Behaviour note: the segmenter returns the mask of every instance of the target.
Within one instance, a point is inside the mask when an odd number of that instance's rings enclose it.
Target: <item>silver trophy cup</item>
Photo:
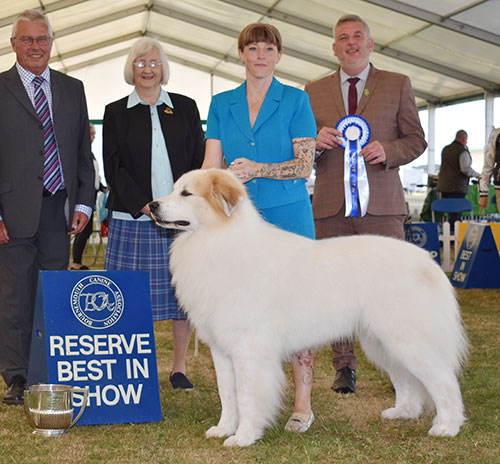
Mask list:
[[[88,396],[88,388],[82,388],[65,385],[51,384],[40,384],[31,386],[24,393],[24,402],[25,412],[31,425],[34,429],[33,433],[48,436],[60,435],[65,433],[79,420],[85,409]],[[73,419],[74,408],[72,404],[73,392],[83,393],[84,395],[80,411],[75,419]]]

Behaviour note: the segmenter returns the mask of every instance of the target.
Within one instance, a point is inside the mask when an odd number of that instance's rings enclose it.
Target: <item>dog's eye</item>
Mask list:
[[[190,192],[185,189],[183,189],[181,193],[181,196],[185,196],[185,197],[193,195]]]

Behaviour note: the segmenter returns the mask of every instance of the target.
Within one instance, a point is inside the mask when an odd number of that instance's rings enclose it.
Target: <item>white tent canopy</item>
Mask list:
[[[168,88],[192,96],[198,103],[202,117],[206,117],[210,95],[233,86],[244,79],[244,70],[237,55],[237,39],[240,29],[252,22],[269,22],[277,26],[283,36],[284,54],[275,72],[282,82],[301,87],[309,81],[323,77],[339,67],[332,51],[332,25],[343,15],[349,13],[360,14],[369,24],[376,45],[370,61],[379,68],[400,72],[410,76],[419,107],[430,109],[428,120],[432,122],[435,107],[486,98],[485,123],[486,136],[493,126],[493,98],[500,94],[500,37],[497,33],[500,8],[499,0],[250,0],[0,0],[0,71],[10,68],[15,60],[9,41],[13,19],[20,12],[29,8],[43,10],[49,19],[55,36],[50,67],[78,77],[84,81],[89,102],[89,114],[92,119],[101,119],[105,104],[131,92],[122,77],[124,59],[134,41],[144,35],[159,39],[172,63],[180,65],[174,69]],[[429,138],[433,140],[433,127],[428,127]]]

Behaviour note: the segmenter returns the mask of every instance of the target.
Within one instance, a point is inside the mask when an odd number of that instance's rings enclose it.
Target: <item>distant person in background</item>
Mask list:
[[[456,134],[455,139],[452,143],[443,148],[441,157],[442,157],[438,180],[437,189],[440,193],[442,198],[465,198],[469,190],[469,179],[473,177],[475,178],[479,177],[479,173],[472,168],[472,158],[467,147],[468,133],[464,130],[459,130]],[[461,220],[461,213],[449,213],[449,220],[452,231],[455,221]]]
[[[82,259],[84,250],[88,239],[92,233],[93,229],[93,219],[94,215],[92,211],[89,221],[83,231],[76,235],[73,244],[73,248],[72,252],[73,256],[73,261],[70,267],[70,270],[88,270],[89,268],[82,264]],[[100,183],[99,167],[94,155],[93,156],[93,162],[95,173],[95,179],[96,197],[98,191],[105,191],[105,187]],[[89,124],[90,130],[90,140],[92,145],[95,138],[95,126],[91,123]]]
[[[170,381],[174,389],[193,390],[193,385],[186,376],[186,355],[192,330],[184,313],[179,308],[170,282],[169,263],[169,248],[172,242],[167,230],[157,226],[152,222],[148,203],[171,192],[175,181],[187,171],[202,167],[205,145],[199,112],[195,101],[185,96],[165,91],[161,86],[168,82],[169,74],[168,60],[159,41],[149,38],[141,38],[133,46],[129,53],[124,70],[125,81],[135,87],[131,94],[106,106],[103,123],[103,157],[106,180],[110,191],[106,205],[111,214],[105,268],[109,270],[144,270],[150,273],[152,310],[154,321],[172,319],[174,346],[174,358],[171,371]]]
[[[480,195],[479,204],[481,208],[481,212],[487,207],[488,195],[491,178],[493,178],[493,183],[495,186],[495,190],[497,207],[500,212],[500,128],[498,128],[493,130],[490,135],[486,149],[484,163],[482,171],[480,175]]]

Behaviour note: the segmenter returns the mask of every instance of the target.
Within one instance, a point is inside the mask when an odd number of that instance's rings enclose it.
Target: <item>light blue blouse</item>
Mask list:
[[[127,109],[141,104],[150,106],[150,111],[152,126],[152,136],[151,171],[152,175],[151,182],[153,198],[159,198],[167,195],[173,191],[173,177],[167,148],[156,107],[164,103],[171,108],[173,108],[173,104],[169,95],[162,87],[161,89],[160,96],[154,108],[141,99],[135,89],[130,95],[127,102]],[[150,217],[144,214],[135,220],[130,214],[124,212],[112,211],[112,217],[116,219],[150,221]]]
[[[215,139],[220,140],[227,165],[237,158],[243,157],[257,162],[278,163],[294,159],[292,139],[303,137],[316,137],[316,125],[307,94],[302,90],[282,84],[274,78],[265,98],[253,127],[250,126],[250,122],[246,94],[246,81],[236,89],[218,94],[212,98],[207,123],[206,139]],[[258,208],[270,208],[296,202],[308,198],[305,179],[282,180],[255,178],[246,184],[250,196]]]

